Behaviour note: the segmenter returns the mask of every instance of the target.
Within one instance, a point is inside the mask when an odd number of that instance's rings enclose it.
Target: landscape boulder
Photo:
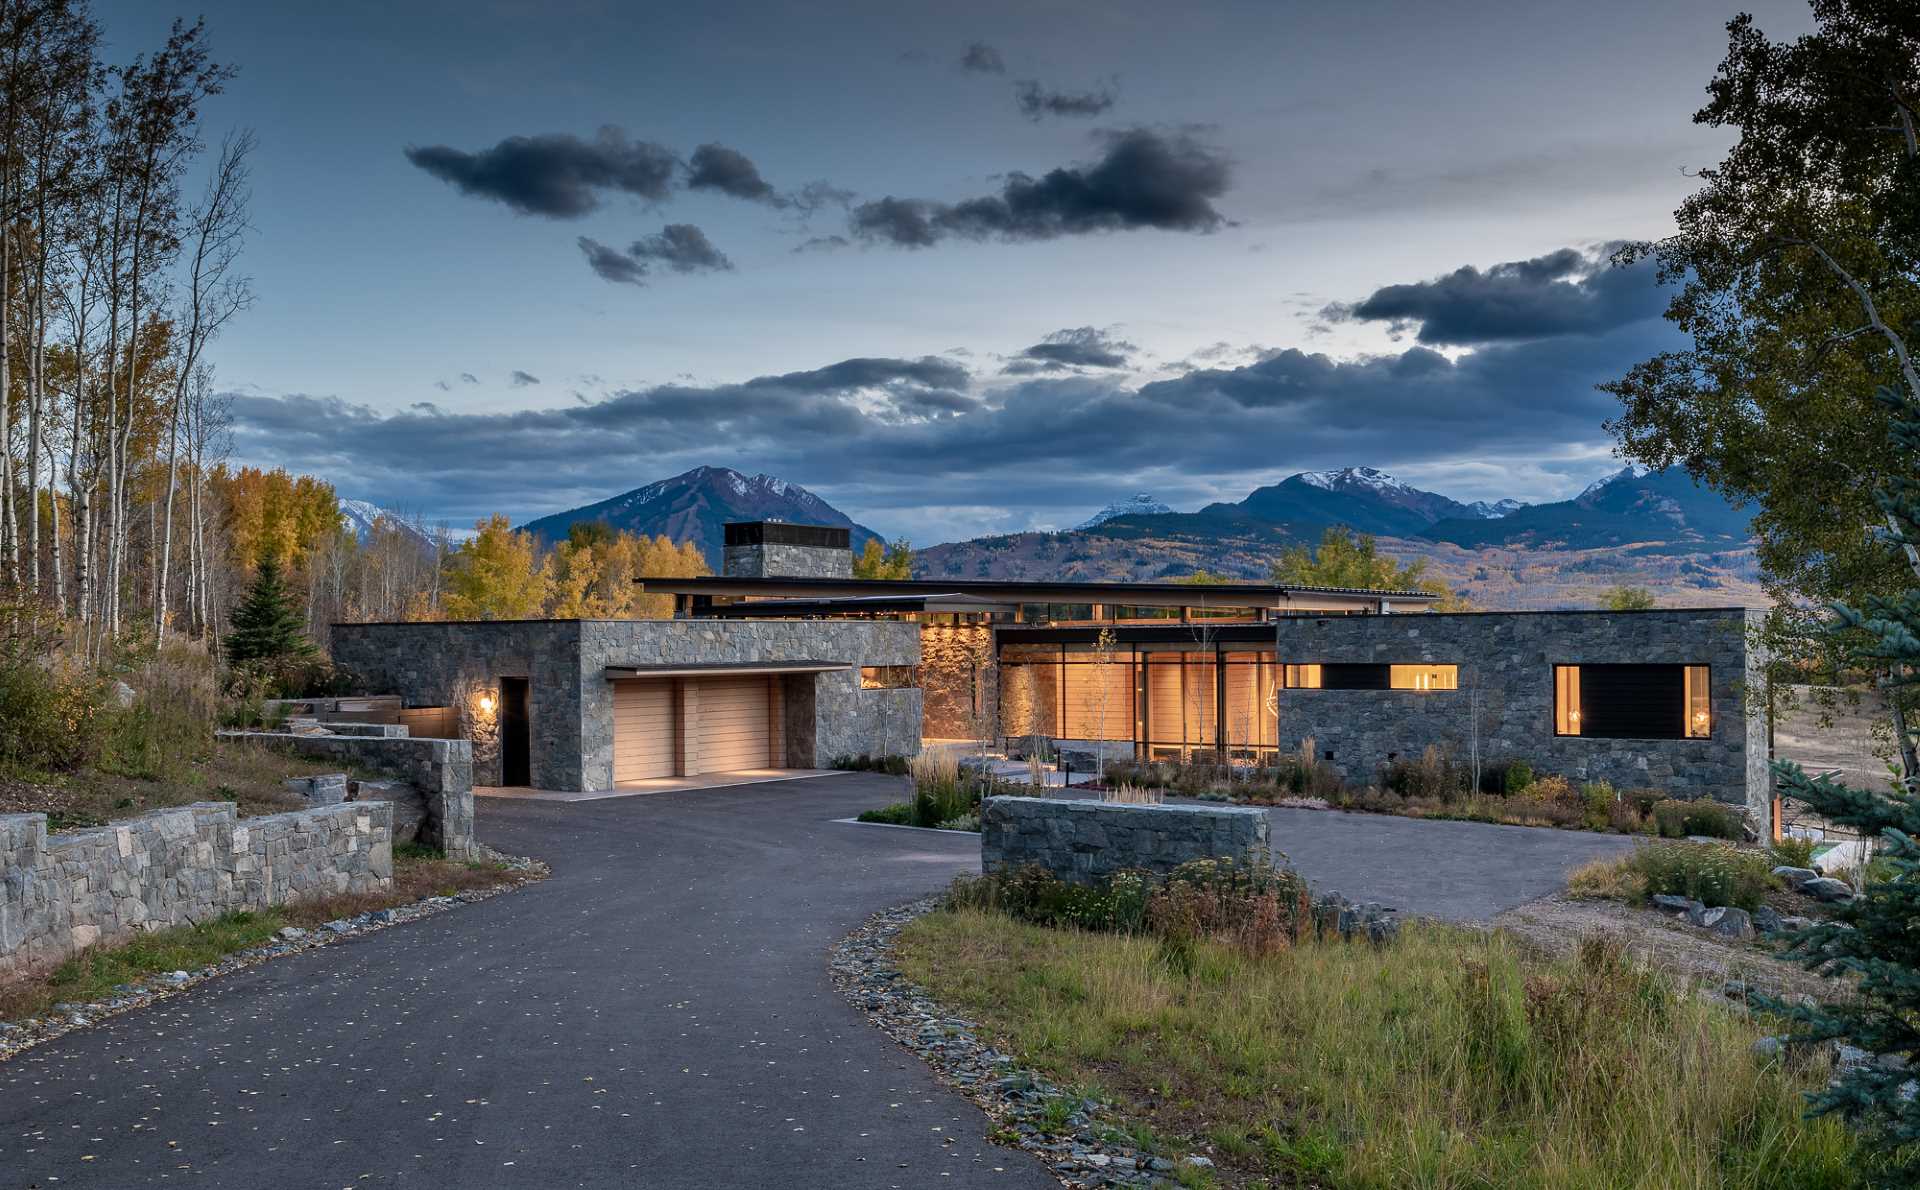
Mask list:
[[[1854,893],[1852,886],[1846,882],[1829,877],[1817,877],[1800,885],[1800,891],[1821,901],[1830,903],[1846,901],[1853,899]]]
[[[1698,923],[1701,927],[1719,936],[1737,939],[1750,939],[1754,934],[1752,919],[1747,912],[1736,907],[1716,907],[1705,910],[1700,916]]]
[[[1700,903],[1683,896],[1664,894],[1656,894],[1651,899],[1654,907],[1666,911],[1689,914],[1695,910],[1704,908]]]
[[[1798,890],[1809,882],[1820,878],[1821,874],[1814,869],[1782,865],[1772,868],[1772,874],[1790,888]]]

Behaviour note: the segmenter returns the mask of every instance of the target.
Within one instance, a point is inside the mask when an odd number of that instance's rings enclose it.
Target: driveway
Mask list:
[[[492,844],[551,862],[551,880],[443,916],[268,963],[0,1063],[0,1187],[258,1186],[347,1187],[1046,1187],[1057,1185],[1033,1158],[985,1143],[986,1119],[840,1000],[827,975],[825,949],[870,913],[932,890],[977,865],[977,842],[966,836],[858,826],[830,821],[898,797],[899,779],[852,773],[809,780],[570,804],[488,799],[479,804],[480,835]],[[1274,838],[1317,883],[1356,897],[1465,916],[1550,890],[1576,852],[1611,840],[1512,828],[1277,810]]]

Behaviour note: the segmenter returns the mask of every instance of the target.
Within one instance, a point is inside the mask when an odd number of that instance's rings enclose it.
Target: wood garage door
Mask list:
[[[729,678],[704,678],[692,683],[687,704],[693,720],[689,734],[698,753],[692,770],[698,773],[767,768],[773,764],[775,710],[773,681],[764,675]]]
[[[672,680],[667,679],[619,681],[614,683],[614,778],[616,782],[675,775],[674,693]]]

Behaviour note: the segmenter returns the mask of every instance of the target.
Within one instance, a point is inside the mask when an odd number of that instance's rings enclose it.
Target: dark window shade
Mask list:
[[[1666,664],[1579,665],[1581,725],[1581,735],[1588,737],[1631,739],[1683,739],[1686,716],[1684,678],[1685,666]]]
[[[1391,677],[1390,666],[1385,664],[1330,663],[1321,665],[1321,689],[1386,690],[1391,688]]]

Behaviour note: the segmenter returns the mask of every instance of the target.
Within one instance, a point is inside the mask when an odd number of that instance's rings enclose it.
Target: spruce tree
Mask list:
[[[233,612],[226,648],[229,660],[236,665],[252,662],[270,662],[303,658],[312,655],[314,647],[304,632],[303,620],[294,596],[284,583],[277,563],[270,557],[260,562],[255,578],[243,601]]]
[[[1815,1114],[1833,1113],[1884,1132],[1906,1173],[1920,1172],[1920,1098],[1909,1084],[1920,1075],[1920,841],[1920,774],[1902,715],[1899,724],[1900,774],[1889,794],[1851,788],[1826,776],[1810,777],[1793,761],[1775,765],[1782,795],[1805,803],[1825,819],[1875,841],[1877,859],[1866,875],[1862,895],[1794,938],[1789,952],[1813,969],[1857,976],[1857,997],[1809,1006],[1767,1000],[1765,1006],[1798,1022],[1800,1041],[1839,1041],[1865,1050],[1871,1060],[1844,1068],[1828,1089],[1812,1098]],[[1849,661],[1883,674],[1890,699],[1903,703],[1920,683],[1920,589],[1911,588],[1897,597],[1868,596],[1857,607],[1835,605],[1830,639]],[[1888,520],[1887,543],[1905,552],[1920,548],[1920,488],[1908,466],[1883,485],[1878,501]],[[1920,405],[1884,387],[1878,398],[1894,410],[1891,434],[1903,465],[1920,457]]]

